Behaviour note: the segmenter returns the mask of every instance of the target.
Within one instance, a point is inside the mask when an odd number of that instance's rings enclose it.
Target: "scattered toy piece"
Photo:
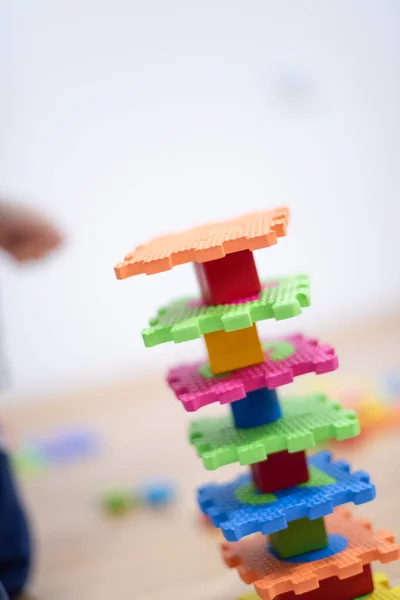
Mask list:
[[[13,460],[14,466],[19,473],[23,475],[37,475],[43,472],[47,468],[69,463],[96,455],[101,445],[98,433],[86,427],[71,427],[53,431],[42,437],[32,437],[21,441],[13,454]]]
[[[118,515],[126,513],[139,503],[138,499],[135,495],[130,493],[129,490],[123,489],[112,489],[105,493],[102,499],[102,504],[106,511],[114,515]]]
[[[139,506],[147,506],[154,509],[164,509],[170,506],[176,500],[176,486],[170,481],[160,478],[155,478],[134,488],[122,487],[111,489],[105,492],[101,500],[101,504],[108,513],[116,515],[125,513]]]
[[[165,508],[171,505],[175,499],[176,495],[175,486],[169,481],[161,479],[155,479],[146,483],[139,492],[142,499],[143,499],[144,503],[153,508]]]

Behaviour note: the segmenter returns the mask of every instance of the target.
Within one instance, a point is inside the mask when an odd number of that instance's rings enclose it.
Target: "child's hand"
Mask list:
[[[0,203],[0,247],[18,261],[21,262],[33,259],[39,259],[45,256],[46,254],[60,245],[62,241],[62,236],[58,230],[41,215],[26,208],[15,205]]]

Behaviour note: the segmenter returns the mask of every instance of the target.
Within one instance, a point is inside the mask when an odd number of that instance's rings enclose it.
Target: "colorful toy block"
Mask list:
[[[219,259],[201,263],[195,263],[195,270],[201,292],[203,303],[209,305],[215,305],[231,303],[243,298],[248,298],[257,297],[261,290],[261,284],[258,275],[253,253],[247,249],[224,256],[224,257]]]
[[[180,343],[199,338],[203,335],[218,331],[233,331],[250,327],[256,322],[274,318],[280,320],[291,318],[301,314],[302,308],[310,306],[310,293],[309,278],[305,275],[298,275],[290,277],[270,280],[264,283],[258,299],[248,301],[246,299],[241,303],[207,306],[195,299],[184,299],[175,301],[159,310],[157,316],[149,321],[150,326],[142,331],[142,336],[145,346],[150,347],[170,341]]]
[[[145,503],[146,504],[153,508],[165,508],[171,505],[174,501],[176,497],[176,490],[173,483],[164,479],[155,479],[148,482],[141,488],[140,496]]]
[[[188,231],[159,237],[139,246],[132,252],[126,255],[123,262],[116,265],[115,272],[118,279],[122,279],[143,273],[149,275],[172,269],[175,266],[191,262],[200,263],[221,258],[228,254],[248,250],[252,251],[270,246],[277,243],[278,238],[286,235],[289,218],[289,211],[287,207],[282,207],[262,212],[251,213],[238,218],[218,223],[209,224],[194,228]]]
[[[215,377],[214,378],[206,363],[184,364],[169,370],[167,381],[187,411],[195,411],[202,407],[215,402],[230,403],[245,398],[248,393],[265,387],[273,389],[293,381],[295,377],[312,372],[319,374],[327,373],[338,368],[338,360],[332,347],[324,344],[320,344],[315,340],[298,335],[294,335],[276,340],[267,341],[263,343],[264,353],[264,363]]]
[[[282,417],[273,423],[251,429],[236,429],[231,416],[199,419],[191,424],[188,438],[195,447],[207,470],[213,470],[236,461],[243,465],[249,465],[266,459],[269,454],[282,451],[297,452],[315,447],[318,443],[333,439],[342,440],[354,437],[359,434],[359,426],[355,411],[342,409],[338,403],[323,396],[311,395],[307,397],[289,397],[281,399]]]
[[[369,475],[364,471],[352,472],[348,463],[344,461],[333,461],[331,453],[323,451],[308,458],[310,477],[309,482],[271,494],[261,494],[255,486],[249,474],[240,475],[230,483],[212,483],[201,486],[198,490],[198,502],[202,511],[209,516],[216,527],[220,527],[225,538],[233,542],[253,533],[261,532],[266,535],[286,528],[291,521],[304,518],[317,519],[332,513],[335,507],[345,503],[363,504],[375,499],[376,493],[375,487],[370,481]]]
[[[261,426],[278,420],[281,416],[281,407],[275,390],[271,390],[267,388],[262,388],[248,393],[246,397],[231,404],[232,414],[234,422],[236,428],[246,429]]]
[[[264,353],[260,342],[255,323],[251,327],[230,332],[220,331],[205,334],[204,337],[209,357],[209,363],[211,372],[215,375],[247,367],[264,362]]]
[[[210,362],[182,365],[169,371],[168,382],[186,410],[190,412],[212,403],[230,404],[231,414],[225,417],[200,419],[191,424],[189,437],[206,469],[212,470],[234,462],[250,466],[248,472],[225,484],[208,484],[198,489],[198,502],[207,522],[220,529],[227,541],[222,546],[224,560],[229,567],[235,567],[244,582],[255,585],[256,593],[245,596],[241,600],[296,600],[392,600],[400,597],[400,591],[390,590],[386,578],[372,577],[371,562],[377,560],[386,563],[399,558],[400,550],[388,531],[374,532],[369,522],[352,519],[349,513],[337,508],[346,503],[361,504],[375,499],[375,488],[364,471],[351,472],[348,462],[333,460],[331,453],[323,452],[306,457],[305,451],[330,440],[344,441],[359,436],[360,428],[355,412],[322,394],[281,398],[275,390],[303,374],[313,372],[320,374],[338,369],[338,360],[332,348],[300,335],[289,336],[260,343],[255,323],[269,319],[281,320],[297,316],[310,304],[310,281],[306,275],[272,278],[260,284],[252,251],[276,243],[278,237],[285,235],[289,212],[281,208],[158,238],[138,247],[114,268],[118,279],[142,273],[154,274],[188,262],[194,262],[202,298],[179,300],[161,308],[142,333],[144,344],[149,347],[170,341],[180,343],[204,336]]]
[[[271,550],[279,559],[285,559],[294,557],[325,548],[329,545],[328,537],[323,518],[312,520],[305,517],[289,523],[287,528],[278,531],[271,534],[269,539]]]
[[[257,489],[263,493],[272,493],[307,482],[309,479],[309,472],[305,452],[303,451],[291,453],[284,451],[270,454],[267,459],[251,465],[251,469],[253,481]]]
[[[254,584],[257,594],[264,600],[272,600],[281,594],[292,591],[299,595],[318,588],[321,581],[336,576],[340,579],[346,579],[360,573],[364,566],[374,561],[386,563],[399,559],[400,554],[399,546],[394,543],[392,534],[386,531],[374,532],[369,522],[353,519],[349,513],[341,509],[326,518],[326,525],[329,533],[342,536],[348,540],[347,548],[326,558],[310,562],[300,562],[296,564],[275,558],[272,553],[266,550],[264,538],[260,533],[235,543],[223,543],[222,548],[223,557],[228,567],[237,569],[239,575],[245,583]]]
[[[136,495],[132,494],[130,490],[121,488],[119,489],[112,489],[103,494],[101,500],[101,504],[108,513],[114,515],[118,515],[125,514],[138,504],[138,499]]]

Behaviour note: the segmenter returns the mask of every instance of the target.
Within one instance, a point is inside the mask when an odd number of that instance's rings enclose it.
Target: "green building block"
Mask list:
[[[237,462],[243,465],[249,465],[266,459],[270,454],[282,451],[296,452],[313,448],[318,444],[329,439],[343,440],[355,437],[361,432],[355,411],[348,409],[342,409],[337,401],[328,399],[325,395],[311,395],[304,397],[289,397],[281,399],[282,417],[275,422],[250,429],[236,429],[231,415],[223,417],[198,419],[191,424],[189,432],[189,440],[195,447],[207,470],[214,470],[224,465]]]
[[[101,499],[101,503],[106,511],[111,514],[116,515],[124,514],[136,506],[139,502],[139,498],[128,489],[111,489],[106,492]]]
[[[285,559],[324,548],[328,545],[328,537],[325,526],[324,519],[322,518],[311,520],[305,517],[294,521],[289,522],[288,527],[269,536],[271,546],[280,558]]]
[[[228,332],[251,327],[255,322],[273,318],[281,320],[297,316],[302,312],[302,308],[310,306],[310,287],[308,275],[296,275],[263,282],[264,287],[261,292],[259,299],[239,304],[227,304],[215,306],[200,305],[196,300],[187,298],[175,301],[159,310],[157,316],[150,320],[150,327],[143,330],[142,335],[146,348],[170,341],[180,343],[198,338],[207,333],[224,330]]]

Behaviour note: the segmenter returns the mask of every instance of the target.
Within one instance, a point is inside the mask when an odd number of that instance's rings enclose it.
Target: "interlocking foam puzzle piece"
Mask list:
[[[385,574],[376,573],[374,576],[374,590],[372,594],[367,596],[365,600],[400,600],[400,587],[390,588],[388,578]],[[365,599],[360,598],[356,600],[363,600]]]
[[[386,530],[374,532],[371,523],[364,520],[353,519],[349,513],[340,509],[326,518],[326,525],[329,533],[338,534],[347,538],[349,543],[345,550],[332,556],[313,562],[292,564],[291,562],[278,560],[270,553],[266,549],[265,537],[260,533],[235,543],[226,542],[222,544],[223,557],[227,565],[232,568],[237,568],[239,574],[243,581],[254,584],[257,594],[264,600],[274,600],[278,595],[293,591],[297,594],[305,593],[318,588],[321,580],[336,576],[343,580],[361,573],[365,565],[377,560],[383,563],[387,563],[398,559],[400,555],[399,547],[394,541],[393,535]]]
[[[204,303],[210,305],[216,305],[234,302],[241,298],[246,298],[259,295],[261,288],[261,284],[258,275],[253,253],[247,249],[224,256],[226,257],[203,263],[195,263],[195,273],[200,286],[202,298]]]
[[[287,528],[271,534],[269,539],[270,545],[273,550],[281,559],[285,559],[322,549],[328,546],[328,537],[323,518],[312,520],[305,517],[289,522]]]
[[[306,397],[289,397],[281,399],[281,405],[283,416],[275,422],[251,429],[238,429],[234,427],[232,416],[199,419],[191,424],[189,434],[190,441],[196,448],[197,453],[202,459],[206,470],[213,470],[236,461],[243,465],[249,465],[266,459],[269,454],[285,450],[295,452],[313,448],[316,444],[331,439],[342,440],[357,436],[360,430],[356,414],[353,410],[341,408],[339,404],[323,395],[311,395]]]
[[[276,391],[266,388],[262,388],[248,393],[245,398],[231,403],[232,414],[234,422],[236,428],[251,428],[261,426],[275,421],[280,418],[282,414],[280,405]]]
[[[387,576],[383,574],[377,573],[373,575],[374,585],[374,591],[366,596],[354,599],[357,600],[400,600],[400,587],[390,588]],[[238,600],[260,600],[260,596],[254,592],[251,592],[240,597]],[[302,596],[298,596],[297,600],[302,600]],[[279,600],[280,600],[280,596],[278,596]]]
[[[116,265],[115,272],[118,279],[124,279],[134,275],[145,273],[149,275],[169,270],[178,265],[190,262],[196,262],[200,263],[221,258],[228,254],[245,250],[256,250],[276,244],[278,238],[286,235],[289,218],[289,211],[287,207],[280,207],[272,210],[247,214],[237,218],[217,223],[207,224],[185,231],[158,237],[153,239],[147,243],[139,245],[135,250],[124,257],[124,261]]]
[[[264,342],[264,363],[215,377],[210,376],[203,367],[203,363],[189,364],[184,364],[170,370],[167,379],[170,386],[187,411],[191,412],[214,402],[228,403],[243,399],[247,393],[265,387],[272,389],[291,382],[296,376],[311,372],[319,374],[330,372],[338,368],[338,359],[332,347],[324,344],[319,344],[317,340],[297,335],[293,335],[278,339]]]
[[[333,461],[331,452],[323,451],[308,458],[310,479],[307,483],[271,494],[258,494],[248,474],[241,475],[228,483],[212,483],[201,486],[198,490],[198,502],[201,510],[210,517],[215,527],[220,527],[225,538],[229,541],[237,541],[248,535],[259,532],[265,535],[284,529],[291,521],[306,517],[310,519],[321,518],[333,512],[335,506],[351,502],[358,505],[374,500],[376,493],[375,487],[370,481],[369,475],[363,471],[351,472],[350,465],[343,460]]]
[[[210,368],[213,374],[217,374],[224,373],[231,370],[247,367],[264,362],[264,354],[255,323],[251,327],[230,332],[222,331],[218,331],[203,335],[206,345],[210,363],[209,361]]]
[[[252,477],[254,483],[257,489],[263,493],[274,493],[280,490],[295,486],[308,481],[310,476],[308,468],[306,455],[304,451],[292,453],[285,451],[269,454],[268,459],[251,465]],[[233,402],[232,406],[237,404]]]
[[[150,326],[142,331],[142,335],[146,348],[170,341],[180,343],[199,338],[205,334],[220,331],[233,331],[250,327],[256,322],[273,318],[280,320],[290,318],[301,314],[302,308],[310,306],[310,287],[308,275],[296,275],[289,277],[271,280],[264,283],[259,298],[241,303],[212,306],[199,305],[196,300],[184,298],[159,309],[157,316],[149,321]]]

